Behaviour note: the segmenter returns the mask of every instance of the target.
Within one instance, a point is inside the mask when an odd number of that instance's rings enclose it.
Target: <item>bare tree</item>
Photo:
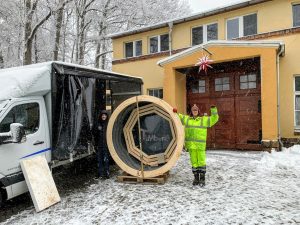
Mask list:
[[[38,4],[40,0],[24,0],[25,6],[25,22],[24,43],[24,52],[23,63],[24,65],[31,64],[32,62],[32,48],[33,40],[39,28],[57,11],[58,11],[64,7],[70,0],[66,0],[62,1],[60,5],[58,5],[57,9],[53,10],[49,7],[47,12],[37,23],[33,24],[33,16],[37,9]]]
[[[1,47],[0,62],[6,67],[39,62],[50,60],[60,60],[94,66],[98,68],[103,68],[108,69],[111,67],[112,51],[112,45],[111,41],[107,36],[108,34],[137,28],[159,22],[180,16],[185,15],[191,11],[186,0],[78,0],[11,0],[7,1],[1,0],[0,15],[0,39]]]

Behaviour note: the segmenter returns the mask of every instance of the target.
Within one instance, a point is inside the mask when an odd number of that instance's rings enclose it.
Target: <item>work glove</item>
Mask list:
[[[175,108],[173,108],[173,112],[176,113],[177,113],[177,109]]]

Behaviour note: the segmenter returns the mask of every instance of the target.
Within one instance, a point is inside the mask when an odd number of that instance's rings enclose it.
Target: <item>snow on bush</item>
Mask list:
[[[270,153],[267,152],[263,153],[263,157],[260,161],[260,168],[266,170],[286,169],[291,170],[297,171],[300,175],[300,145],[296,145],[290,148],[283,148],[282,152],[277,152],[274,150]]]

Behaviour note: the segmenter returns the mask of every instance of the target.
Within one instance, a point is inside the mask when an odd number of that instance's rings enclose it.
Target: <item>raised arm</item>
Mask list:
[[[216,106],[211,106],[210,110],[211,112],[211,114],[209,118],[210,123],[209,126],[210,127],[214,126],[218,121],[219,119],[218,111]]]
[[[174,108],[173,111],[175,113],[178,115],[181,121],[182,125],[184,125],[185,127],[188,117],[190,116],[178,113],[176,108]]]

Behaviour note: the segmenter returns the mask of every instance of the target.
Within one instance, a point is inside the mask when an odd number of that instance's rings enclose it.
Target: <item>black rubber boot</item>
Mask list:
[[[200,177],[199,184],[202,188],[203,187],[205,186],[205,173],[200,173]]]
[[[194,180],[192,184],[195,185],[199,185],[200,180],[199,179],[199,173],[200,172],[196,171],[192,173],[194,174]]]

